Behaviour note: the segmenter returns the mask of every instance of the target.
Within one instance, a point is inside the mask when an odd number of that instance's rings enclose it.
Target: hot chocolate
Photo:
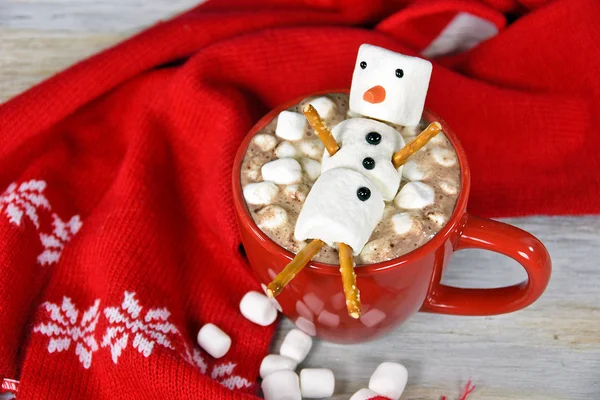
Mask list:
[[[322,142],[317,138],[301,111],[308,102],[315,107],[327,125],[334,128],[342,122],[359,116],[349,112],[349,96],[343,93],[334,93],[324,96],[310,97],[280,114],[255,135],[247,149],[242,165],[241,182],[248,209],[259,228],[274,241],[295,254],[306,245],[307,241],[299,240],[294,235],[297,220],[307,195],[321,172],[321,167],[329,162]],[[402,168],[402,177],[397,194],[395,187],[389,193],[389,180],[385,180],[389,194],[384,189],[385,205],[382,217],[359,254],[354,257],[357,265],[377,263],[399,257],[419,247],[431,239],[446,223],[452,214],[460,189],[460,170],[456,154],[451,144],[442,132],[411,157]],[[409,143],[432,121],[421,121],[417,127],[405,127],[382,121],[364,120],[379,124],[383,123],[401,133],[404,142]],[[339,257],[336,249],[325,245],[313,259],[320,262],[338,264]],[[360,161],[366,172],[375,168],[375,157],[366,157]],[[374,145],[378,138],[374,131],[365,136],[366,141]]]

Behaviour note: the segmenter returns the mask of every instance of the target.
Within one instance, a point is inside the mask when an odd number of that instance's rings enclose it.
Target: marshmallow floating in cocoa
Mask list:
[[[254,135],[253,141],[262,151],[266,152],[271,150],[275,147],[277,143],[277,139],[273,136],[268,134],[259,134],[255,136]]]
[[[410,181],[419,181],[424,179],[427,175],[425,171],[423,171],[421,166],[417,162],[413,160],[409,160],[403,165],[402,176]]]
[[[279,144],[275,150],[275,153],[276,157],[281,158],[292,158],[296,156],[297,155],[297,151],[295,147],[291,142],[287,141],[284,141]]]
[[[288,218],[287,211],[281,207],[273,205],[269,205],[257,211],[256,214],[258,218],[257,224],[260,228],[265,229],[275,229],[281,226],[287,222]]]
[[[428,61],[420,58],[408,56],[379,47],[368,44],[362,44],[359,49],[352,79],[350,95],[350,109],[362,115],[406,126],[416,126],[420,121],[432,71],[432,64]]]
[[[394,200],[394,201],[398,207],[406,209],[420,209],[434,203],[435,193],[432,187],[422,182],[410,182],[404,185]]]
[[[329,118],[335,109],[335,103],[327,97],[322,96],[309,101],[309,102],[317,111],[321,117],[325,119]]]
[[[306,199],[297,221],[294,234],[297,240],[319,239],[332,246],[342,242],[351,247],[355,256],[359,253],[382,217],[385,205],[383,197],[373,182],[362,174],[347,168],[335,168],[324,172],[313,186]]]
[[[302,170],[298,161],[292,158],[283,158],[266,163],[262,166],[261,171],[264,181],[271,181],[277,184],[291,184],[299,182],[302,177]]]
[[[307,124],[306,120],[302,114],[296,112],[286,111],[282,111],[278,116],[276,130],[276,135],[283,139],[295,141],[303,138]]]
[[[392,222],[394,230],[397,234],[401,235],[405,234],[411,230],[413,226],[413,220],[409,213],[408,212],[396,214],[392,217]]]
[[[321,172],[321,164],[317,161],[310,158],[305,157],[300,160],[302,167],[304,171],[307,175],[310,180],[314,181],[320,176]]]
[[[247,184],[243,189],[243,194],[245,199],[248,204],[257,205],[264,205],[271,204],[273,200],[277,195],[279,191],[279,189],[273,182],[265,181],[264,182],[254,183]]]

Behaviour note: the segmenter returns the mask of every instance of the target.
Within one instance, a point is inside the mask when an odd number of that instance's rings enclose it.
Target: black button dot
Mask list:
[[[370,157],[367,157],[363,159],[362,164],[365,169],[370,170],[374,169],[375,165],[375,161],[374,159]]]
[[[395,72],[396,77],[401,78],[404,76],[404,71],[401,69],[396,69]]]
[[[364,201],[365,201],[369,199],[371,195],[371,190],[366,187],[360,187],[357,191],[357,196],[359,200]]]
[[[377,132],[369,132],[366,136],[366,140],[369,144],[373,145],[377,145],[380,143],[381,139],[381,134],[380,134]]]
[[[364,61],[362,61],[360,62],[360,66],[362,69],[366,69],[367,65],[368,64]]]

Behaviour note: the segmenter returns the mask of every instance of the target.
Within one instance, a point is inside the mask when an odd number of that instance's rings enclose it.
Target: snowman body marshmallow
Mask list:
[[[341,122],[334,127],[332,131],[333,136],[340,145],[340,149],[335,155],[331,156],[325,151],[322,160],[322,173],[330,169],[343,167],[352,169],[364,175],[374,183],[382,194],[385,201],[392,201],[398,191],[402,175],[402,167],[397,169],[393,167],[392,158],[393,154],[404,147],[405,143],[400,133],[389,125],[369,119],[361,118],[352,118]]]
[[[432,71],[432,64],[428,61],[420,58],[408,56],[379,47],[367,44],[360,45],[352,80],[349,104],[351,111],[361,115],[405,126],[416,126],[420,121]]]

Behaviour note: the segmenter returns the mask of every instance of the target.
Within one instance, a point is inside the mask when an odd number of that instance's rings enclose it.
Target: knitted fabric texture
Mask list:
[[[466,149],[472,172],[471,213],[487,216],[597,213],[600,209],[599,157],[600,80],[598,76],[600,32],[598,0],[375,1],[295,0],[225,0],[208,2],[76,65],[0,106],[0,363],[0,377],[20,380],[20,399],[160,399],[252,399],[257,392],[258,366],[268,349],[274,327],[259,327],[244,319],[237,309],[240,299],[248,290],[260,290],[240,249],[231,193],[232,162],[239,144],[255,122],[270,109],[297,96],[330,88],[349,88],[358,46],[366,42],[411,55],[430,54],[435,65],[426,105],[447,121]],[[232,337],[232,349],[223,359],[214,360],[194,344],[195,332],[205,323],[215,323]],[[480,28],[478,36],[456,41],[466,22]]]

